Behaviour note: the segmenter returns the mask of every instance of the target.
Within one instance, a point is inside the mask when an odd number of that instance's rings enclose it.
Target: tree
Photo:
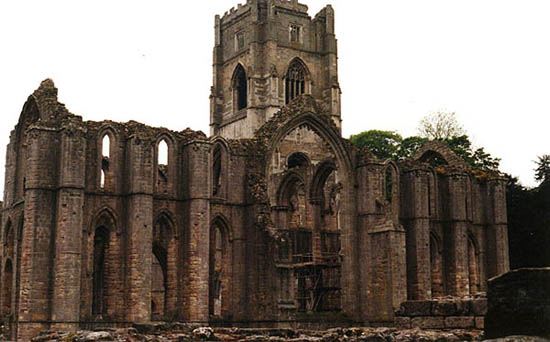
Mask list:
[[[399,147],[403,139],[398,133],[391,131],[373,130],[369,130],[350,137],[350,141],[358,147],[361,148],[365,147],[369,148],[376,157],[380,159],[396,159]]]
[[[409,159],[413,157],[417,150],[418,150],[430,139],[426,138],[417,136],[412,136],[406,138],[402,140],[401,144],[399,146],[397,153],[399,159]]]
[[[420,136],[433,140],[442,140],[464,135],[467,133],[457,120],[455,112],[448,112],[443,110],[439,110],[428,115],[421,119],[418,129]]]
[[[548,180],[550,180],[550,155],[546,155],[538,156],[538,160],[535,162],[537,166],[535,170],[535,178],[537,182],[543,183]]]

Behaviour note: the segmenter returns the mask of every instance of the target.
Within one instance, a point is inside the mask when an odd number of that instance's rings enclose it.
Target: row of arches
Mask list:
[[[116,179],[115,169],[117,164],[117,146],[116,136],[110,128],[100,133],[98,145],[98,152],[99,178],[98,183],[99,189],[107,191],[113,191],[115,187]],[[160,136],[155,144],[154,157],[154,164],[156,168],[155,179],[155,188],[157,192],[164,193],[169,192],[173,177],[170,164],[173,146],[172,139],[165,136]]]
[[[429,238],[430,266],[431,294],[432,298],[437,298],[452,294],[449,288],[448,270],[446,266],[448,259],[448,255],[445,250],[444,240],[436,232],[432,231]],[[473,233],[468,232],[466,239],[466,267],[465,271],[467,280],[466,284],[467,288],[466,294],[474,295],[482,291],[481,280],[481,265],[479,244],[476,239]],[[457,246],[452,246],[452,248],[457,248]]]
[[[301,59],[296,57],[289,64],[287,71],[283,77],[284,83],[285,104],[287,104],[300,95],[310,92],[311,84],[311,78],[310,73],[306,65]],[[239,111],[248,107],[248,93],[249,89],[246,71],[242,64],[238,63],[233,73],[232,80],[234,111]]]
[[[114,216],[109,210],[104,210],[94,222],[93,235],[91,285],[91,312],[93,320],[123,320],[125,306],[124,301],[123,269],[124,241]],[[151,259],[151,320],[164,320],[178,311],[179,296],[178,291],[185,293],[185,289],[178,289],[179,279],[184,269],[183,250],[178,242],[179,238],[177,227],[170,213],[160,213],[154,222],[152,234]],[[210,231],[209,264],[209,312],[211,316],[227,316],[230,309],[229,303],[231,296],[231,243],[229,226],[224,218],[218,215],[213,221]]]
[[[13,223],[9,217],[3,229],[2,239],[3,243],[2,254],[2,263],[0,263],[0,278],[2,281],[0,288],[1,308],[1,313],[4,315],[12,315],[18,298],[14,290],[18,287],[19,277],[16,266],[20,264],[21,256],[21,243],[23,228],[23,216],[21,216],[18,225]]]
[[[277,202],[276,224],[279,231],[285,238],[278,243],[277,262],[281,266],[278,271],[280,279],[279,286],[279,300],[281,304],[294,306],[297,311],[309,312],[316,311],[339,311],[341,307],[341,244],[340,240],[341,228],[340,214],[342,185],[339,181],[337,164],[329,158],[316,166],[311,164],[310,159],[305,152],[294,152],[288,156],[286,174],[280,183],[276,194]]]

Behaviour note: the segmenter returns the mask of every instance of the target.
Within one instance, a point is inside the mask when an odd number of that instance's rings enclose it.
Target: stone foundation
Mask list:
[[[403,329],[417,328],[424,329],[484,329],[484,317],[487,311],[487,300],[484,298],[444,298],[436,300],[408,301],[402,303],[400,309],[396,314],[396,326]]]

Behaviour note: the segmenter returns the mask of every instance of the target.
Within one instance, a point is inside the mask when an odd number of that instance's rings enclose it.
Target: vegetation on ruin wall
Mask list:
[[[511,268],[550,266],[550,155],[543,155],[536,160],[535,178],[539,183],[538,187],[528,188],[519,183],[518,178],[511,175],[505,174],[507,181],[507,206],[509,237],[510,263]],[[350,137],[351,142],[360,148],[368,148],[379,159],[390,159],[398,161],[412,158],[415,152],[430,140],[438,140],[444,143],[457,155],[463,159],[473,168],[472,173],[475,177],[481,179],[485,175],[487,170],[493,171],[498,169],[500,159],[493,157],[481,147],[475,149],[462,127],[457,123],[453,112],[448,115],[436,112],[423,119],[420,124],[419,131],[422,136],[415,136],[404,138],[396,132],[391,131],[369,130]],[[439,173],[444,173],[444,169],[434,165]],[[438,123],[438,120],[450,120],[450,123]]]

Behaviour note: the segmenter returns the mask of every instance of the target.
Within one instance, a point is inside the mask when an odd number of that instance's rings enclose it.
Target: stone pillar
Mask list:
[[[447,293],[456,296],[464,296],[469,294],[468,261],[467,254],[468,250],[467,229],[468,225],[466,211],[467,174],[459,172],[449,173],[445,180],[447,184],[448,190],[446,198],[448,202],[446,207],[447,209],[446,218],[448,223],[445,227],[444,240],[445,266],[447,270]]]
[[[358,192],[357,201],[359,217],[358,235],[359,239],[358,251],[359,255],[358,269],[360,270],[360,294],[362,317],[362,321],[392,322],[394,318],[394,313],[407,298],[406,275],[405,231],[394,219],[396,215],[387,208],[392,208],[391,204],[387,203],[383,186],[385,177],[384,165],[377,162],[369,162],[357,168]]]
[[[188,275],[188,285],[187,292],[189,297],[188,304],[188,320],[195,322],[207,322],[209,318],[209,269],[210,211],[209,198],[211,189],[210,172],[210,143],[194,141],[184,147],[184,172],[187,176],[183,185],[186,189],[187,211],[189,235],[187,277]]]
[[[407,261],[407,290],[409,299],[414,300],[425,300],[431,298],[431,279],[430,256],[430,226],[428,208],[428,171],[420,168],[404,170],[401,182],[402,188],[401,195],[401,217],[406,229]]]
[[[21,341],[29,341],[41,331],[49,328],[51,304],[51,289],[53,252],[52,247],[52,233],[55,229],[55,218],[57,197],[56,192],[57,182],[58,138],[58,134],[54,129],[43,127],[35,127],[28,131],[27,137],[28,153],[27,167],[25,174],[26,181],[24,210],[25,214],[22,238],[21,257],[20,300],[18,316],[18,324],[17,339]]]
[[[85,133],[82,128],[71,127],[63,129],[60,136],[61,144],[59,174],[59,189],[57,197],[57,215],[55,253],[53,269],[54,274],[52,308],[52,330],[77,330],[80,310],[81,260],[81,253],[85,178],[86,154],[86,146]]]
[[[487,234],[487,266],[488,264],[487,274],[489,278],[505,273],[510,270],[509,260],[507,216],[506,203],[506,183],[505,179],[499,178],[493,178],[488,180],[487,189],[487,197],[489,202],[488,221],[489,224]]]
[[[129,184],[127,228],[127,282],[128,286],[127,317],[128,321],[137,323],[149,321],[151,316],[151,286],[152,252],[153,210],[153,168],[154,162],[153,153],[154,139],[144,136],[133,135],[127,142],[127,164],[129,175],[128,180]]]

